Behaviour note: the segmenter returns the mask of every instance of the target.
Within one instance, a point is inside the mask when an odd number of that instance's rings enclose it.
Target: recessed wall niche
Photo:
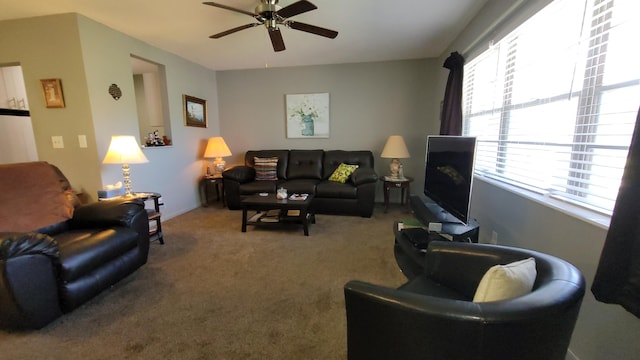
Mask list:
[[[140,140],[149,147],[171,145],[171,131],[168,107],[168,99],[166,83],[165,66],[133,55],[131,55],[131,62],[140,135]]]

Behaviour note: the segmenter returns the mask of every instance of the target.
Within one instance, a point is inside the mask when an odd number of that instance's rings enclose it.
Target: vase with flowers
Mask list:
[[[294,110],[291,116],[296,118],[300,125],[301,135],[304,136],[314,136],[315,133],[314,128],[314,123],[318,116],[318,111],[314,103],[305,98]]]

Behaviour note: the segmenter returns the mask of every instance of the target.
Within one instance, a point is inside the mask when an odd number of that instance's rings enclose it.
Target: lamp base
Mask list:
[[[224,170],[225,170],[226,163],[221,157],[217,157],[219,158],[216,158],[212,165],[212,171],[213,175],[221,175]]]
[[[130,175],[130,168],[128,164],[122,164],[122,168],[124,181],[125,192],[125,196],[130,196],[132,195],[132,191]]]
[[[401,164],[398,158],[393,158],[390,163],[390,169],[391,177],[394,178],[399,178],[400,169],[402,165]]]

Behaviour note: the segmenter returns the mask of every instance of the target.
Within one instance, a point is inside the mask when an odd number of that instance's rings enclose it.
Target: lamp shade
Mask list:
[[[229,148],[222,137],[211,137],[208,141],[206,149],[204,155],[205,158],[218,158],[225,157],[233,155],[232,154]]]
[[[384,148],[381,154],[381,158],[409,158],[410,154],[402,136],[398,135],[393,135],[388,138]]]
[[[112,136],[111,141],[103,162],[105,164],[124,164],[147,163],[148,161],[137,142],[134,136]]]

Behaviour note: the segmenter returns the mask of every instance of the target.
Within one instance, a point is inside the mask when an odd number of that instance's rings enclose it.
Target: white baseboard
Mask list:
[[[568,350],[565,359],[566,360],[579,360],[579,359],[569,348]]]

